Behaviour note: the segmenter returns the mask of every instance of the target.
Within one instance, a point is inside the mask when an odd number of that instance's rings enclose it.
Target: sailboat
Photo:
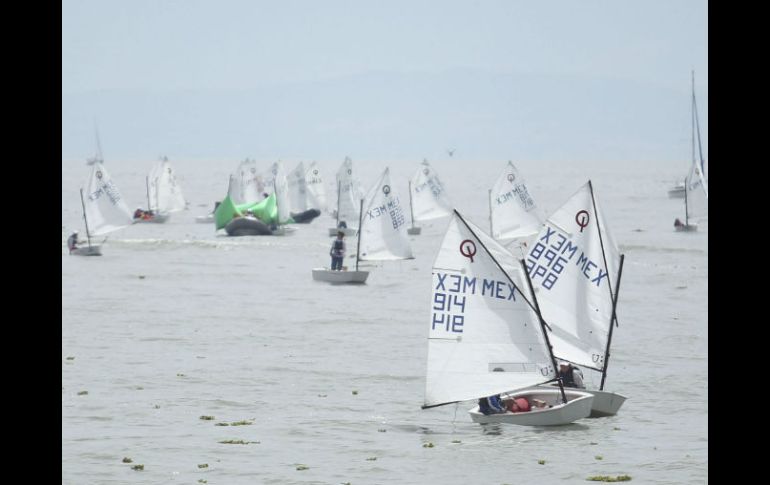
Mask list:
[[[527,275],[522,262],[517,261],[507,249],[464,218],[455,210],[433,265],[431,306],[425,391],[423,409],[501,394],[502,398],[526,398],[529,402],[541,401],[544,407],[534,407],[528,412],[509,412],[485,415],[476,407],[469,410],[470,418],[476,423],[503,423],[544,426],[568,424],[590,415],[593,395],[573,389],[549,389],[532,387],[556,380],[556,361],[550,350],[549,340],[530,285],[527,292],[522,284]]]
[[[185,210],[187,206],[176,174],[167,157],[163,156],[159,162],[154,165],[146,179],[148,206],[148,213],[141,215],[135,212],[134,217],[138,222],[150,222],[163,223],[167,221],[172,213]]]
[[[229,179],[228,194],[234,204],[253,204],[263,200],[264,182],[262,176],[258,174],[256,161],[245,158],[238,166]]]
[[[350,227],[351,222],[359,218],[360,214],[358,209],[359,205],[357,202],[361,199],[356,181],[353,176],[352,165],[352,160],[348,157],[346,157],[336,175],[337,187],[337,197],[336,222],[335,227],[329,229],[329,236],[336,236],[338,231],[343,231],[346,237],[357,234],[358,227]]]
[[[510,250],[523,256],[527,251],[526,247],[534,236],[538,233],[542,224],[542,217],[539,209],[529,191],[524,178],[512,162],[508,161],[504,169],[489,192],[489,220],[491,236]]]
[[[689,171],[684,184],[685,220],[683,224],[677,217],[674,224],[676,232],[692,232],[698,230],[698,220],[707,218],[708,205],[707,166],[703,156],[696,102],[693,71],[692,76],[692,94],[691,113],[692,135],[692,157]],[[698,145],[698,157],[696,160],[695,147],[696,133]]]
[[[80,188],[80,193],[87,238],[87,246],[79,247],[72,250],[70,254],[77,255],[90,256],[101,255],[101,245],[91,244],[91,237],[106,234],[131,224],[132,217],[117,187],[112,180],[109,174],[102,164],[101,156],[99,154],[95,159],[91,159],[87,162],[93,167],[85,188]]]
[[[543,317],[551,329],[550,338],[554,354],[560,359],[601,373],[602,379],[598,390],[580,389],[594,395],[591,417],[615,415],[627,398],[620,394],[603,391],[608,368],[613,327],[617,326],[616,308],[624,255],[620,254],[616,242],[609,231],[590,180],[547,219],[526,257],[528,271],[533,283]]]
[[[327,210],[327,198],[323,180],[319,169],[317,163],[314,161],[308,165],[305,175],[308,200],[310,206],[324,212]]]
[[[336,283],[348,282],[364,283],[369,272],[359,270],[359,261],[388,261],[410,259],[414,258],[406,232],[406,223],[399,197],[394,192],[390,181],[389,168],[386,168],[379,179],[360,202],[359,207],[359,228],[356,247],[356,271],[336,271],[326,268],[314,268],[312,272],[314,280]]]
[[[415,222],[422,222],[452,215],[453,204],[448,199],[444,188],[436,173],[425,159],[409,181],[411,226],[407,230],[408,235],[419,235],[422,227],[415,226]]]
[[[296,223],[309,223],[321,214],[319,208],[313,206],[313,200],[309,190],[305,167],[303,162],[299,162],[296,168],[290,172],[287,178],[288,182],[288,189],[291,206],[290,218]]]

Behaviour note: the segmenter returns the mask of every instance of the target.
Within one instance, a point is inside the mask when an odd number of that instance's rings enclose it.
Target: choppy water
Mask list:
[[[683,214],[683,200],[667,199],[667,189],[686,172],[687,163],[560,164],[516,162],[538,203],[550,213],[590,177],[618,243],[626,256],[607,389],[630,397],[616,417],[582,420],[565,427],[480,426],[469,421],[467,404],[422,410],[432,263],[446,222],[425,226],[422,235],[412,237],[416,260],[375,265],[365,286],[332,286],[312,281],[310,268],[329,264],[327,229],[334,221],[326,214],[287,237],[230,237],[214,235],[212,225],[196,224],[193,217],[206,213],[226,192],[227,174],[239,161],[189,162],[172,159],[192,209],[173,216],[170,223],[134,225],[109,235],[102,258],[69,257],[64,240],[70,228],[82,229],[78,188],[89,172],[83,161],[63,161],[62,217],[62,483],[109,483],[310,484],[350,484],[583,483],[592,475],[631,475],[634,483],[695,484],[707,482],[708,232],[674,233],[672,219]],[[460,212],[487,228],[487,190],[507,161],[469,162],[432,161]],[[111,161],[107,152],[106,165],[133,210],[144,198],[144,176],[154,162]],[[390,163],[393,183],[406,201],[406,180],[421,161]],[[373,183],[385,164],[353,162],[365,185]],[[340,161],[319,161],[330,191]],[[253,421],[249,426],[216,426],[243,420]],[[222,440],[245,440],[250,444],[221,444]],[[143,463],[143,472],[130,469]]]

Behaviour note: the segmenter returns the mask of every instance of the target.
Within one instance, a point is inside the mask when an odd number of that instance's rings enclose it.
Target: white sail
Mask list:
[[[410,181],[410,190],[412,217],[414,221],[426,221],[451,215],[453,208],[451,201],[447,197],[446,192],[435,170],[424,160],[419,168],[415,173]]]
[[[306,172],[303,161],[298,164],[287,176],[289,197],[291,205],[291,210],[294,212],[301,212],[305,211],[311,207],[309,200],[309,196],[307,187]]]
[[[707,217],[708,211],[708,204],[707,165],[703,157],[696,101],[694,87],[694,72],[693,74],[692,106],[691,110],[693,137],[692,161],[685,182],[686,223],[692,223]],[[697,134],[698,156],[696,159],[695,146],[696,134]]]
[[[186,208],[186,203],[179,182],[173,169],[167,158],[165,157],[152,168],[149,177],[149,189],[150,209],[162,213],[168,213],[181,211]]]
[[[506,244],[518,239],[532,237],[540,231],[543,219],[537,206],[528,189],[524,178],[510,160],[490,191],[490,212],[491,234],[494,239]]]
[[[271,189],[269,192],[275,191],[279,223],[283,224],[287,223],[290,217],[290,212],[294,209],[290,199],[289,182],[282,163],[280,160],[273,163],[269,171],[269,175],[264,178],[272,178],[268,182]]]
[[[425,400],[425,407],[473,399],[541,384],[555,377],[553,365],[537,315],[527,299],[531,301],[521,265],[506,249],[474,225],[466,221],[455,210],[433,266],[431,306],[429,329]],[[521,291],[527,292],[526,300]]]
[[[552,330],[549,334],[554,353],[558,357],[580,365],[600,370],[604,369],[605,355],[612,311],[612,297],[619,268],[620,257],[617,245],[609,230],[589,181],[547,219],[529,251],[526,260],[528,269],[543,317]]]
[[[262,194],[265,188],[261,175],[258,174],[256,161],[247,158],[239,164],[231,178],[228,194],[235,204],[255,203],[261,201],[263,198]]]
[[[313,161],[308,167],[305,176],[307,187],[308,202],[311,208],[315,208],[322,212],[326,210],[328,206],[326,192],[322,177],[315,161]]]
[[[338,198],[338,221],[345,221],[348,228],[357,228],[359,219],[359,203],[361,196],[358,186],[353,176],[352,165],[352,160],[346,157],[342,165],[336,174]]]
[[[381,177],[364,198],[362,219],[360,233],[360,260],[389,260],[412,259],[413,255],[407,234],[404,209],[390,181],[389,168],[386,168]]]
[[[96,160],[91,163],[92,167],[91,174],[83,190],[84,196],[85,215],[90,235],[102,235],[132,224],[133,218],[126,204],[117,187],[100,161]]]
[[[698,163],[694,162],[685,180],[686,219],[686,223],[692,223],[707,218],[708,212],[708,201],[707,184]]]

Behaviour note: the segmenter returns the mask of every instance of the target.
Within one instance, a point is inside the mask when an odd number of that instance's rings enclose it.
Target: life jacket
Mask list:
[[[333,242],[333,246],[332,249],[333,255],[339,257],[343,255],[344,245],[343,241],[339,239],[337,239]]]
[[[529,401],[525,398],[522,397],[520,398],[513,399],[518,408],[516,411],[511,411],[514,412],[526,412],[530,411],[531,407]]]

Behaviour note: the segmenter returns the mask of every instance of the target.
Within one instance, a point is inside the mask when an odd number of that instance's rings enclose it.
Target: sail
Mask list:
[[[294,210],[291,202],[289,184],[282,162],[278,161],[273,163],[266,178],[266,182],[270,184],[268,187],[268,192],[274,192],[276,196],[276,203],[280,224],[285,224],[293,221],[289,213]]]
[[[84,189],[84,197],[85,215],[90,235],[102,235],[132,224],[132,216],[126,204],[117,187],[100,161],[96,160],[91,164],[92,171]]]
[[[699,163],[694,161],[691,166],[685,181],[686,213],[687,222],[690,223],[707,218],[708,214],[708,202],[707,185],[705,179],[702,174]]]
[[[437,174],[428,163],[425,159],[410,181],[410,190],[412,217],[413,221],[425,221],[447,216],[452,214],[453,206],[447,196],[444,188]]]
[[[493,238],[505,244],[521,238],[528,238],[536,234],[540,231],[542,223],[540,212],[526,185],[526,181],[511,161],[509,161],[490,192],[490,210],[491,234]]]
[[[310,206],[307,187],[306,172],[303,162],[300,162],[295,169],[290,172],[287,177],[288,181],[288,189],[291,208],[292,212],[302,212],[307,210],[312,207]]]
[[[558,357],[580,365],[599,370],[603,370],[612,309],[614,286],[618,274],[620,257],[618,248],[609,230],[589,181],[547,219],[530,250],[526,259],[527,266],[543,317],[552,330],[549,334],[554,353]]]
[[[521,292],[527,287],[522,267],[506,249],[474,225],[466,221],[455,211],[433,265],[431,307],[429,322],[427,367],[424,407],[480,398],[543,383],[555,377],[553,365],[537,315]]]
[[[360,260],[389,260],[412,259],[413,255],[407,234],[404,211],[399,199],[391,184],[389,174],[389,168],[386,168],[382,175],[366,196],[363,204],[362,227],[360,231]]]
[[[262,178],[257,171],[256,161],[247,158],[239,164],[232,176],[228,194],[234,203],[238,204],[251,203],[255,203],[263,199],[264,186]]]
[[[235,205],[230,195],[227,195],[221,203],[217,207],[214,213],[216,230],[224,228],[236,215],[240,217],[242,215]]]
[[[358,186],[353,176],[352,167],[352,160],[346,157],[342,165],[336,174],[338,197],[338,221],[342,221],[346,222],[348,228],[357,228],[359,219],[359,203],[361,196]]]
[[[322,212],[327,209],[327,200],[326,193],[322,177],[315,161],[309,165],[305,174],[308,200],[309,207],[317,209]]]
[[[186,203],[179,183],[175,173],[167,158],[165,158],[156,164],[151,171],[149,177],[149,188],[150,210],[156,210],[162,213],[183,211],[186,207]]]

